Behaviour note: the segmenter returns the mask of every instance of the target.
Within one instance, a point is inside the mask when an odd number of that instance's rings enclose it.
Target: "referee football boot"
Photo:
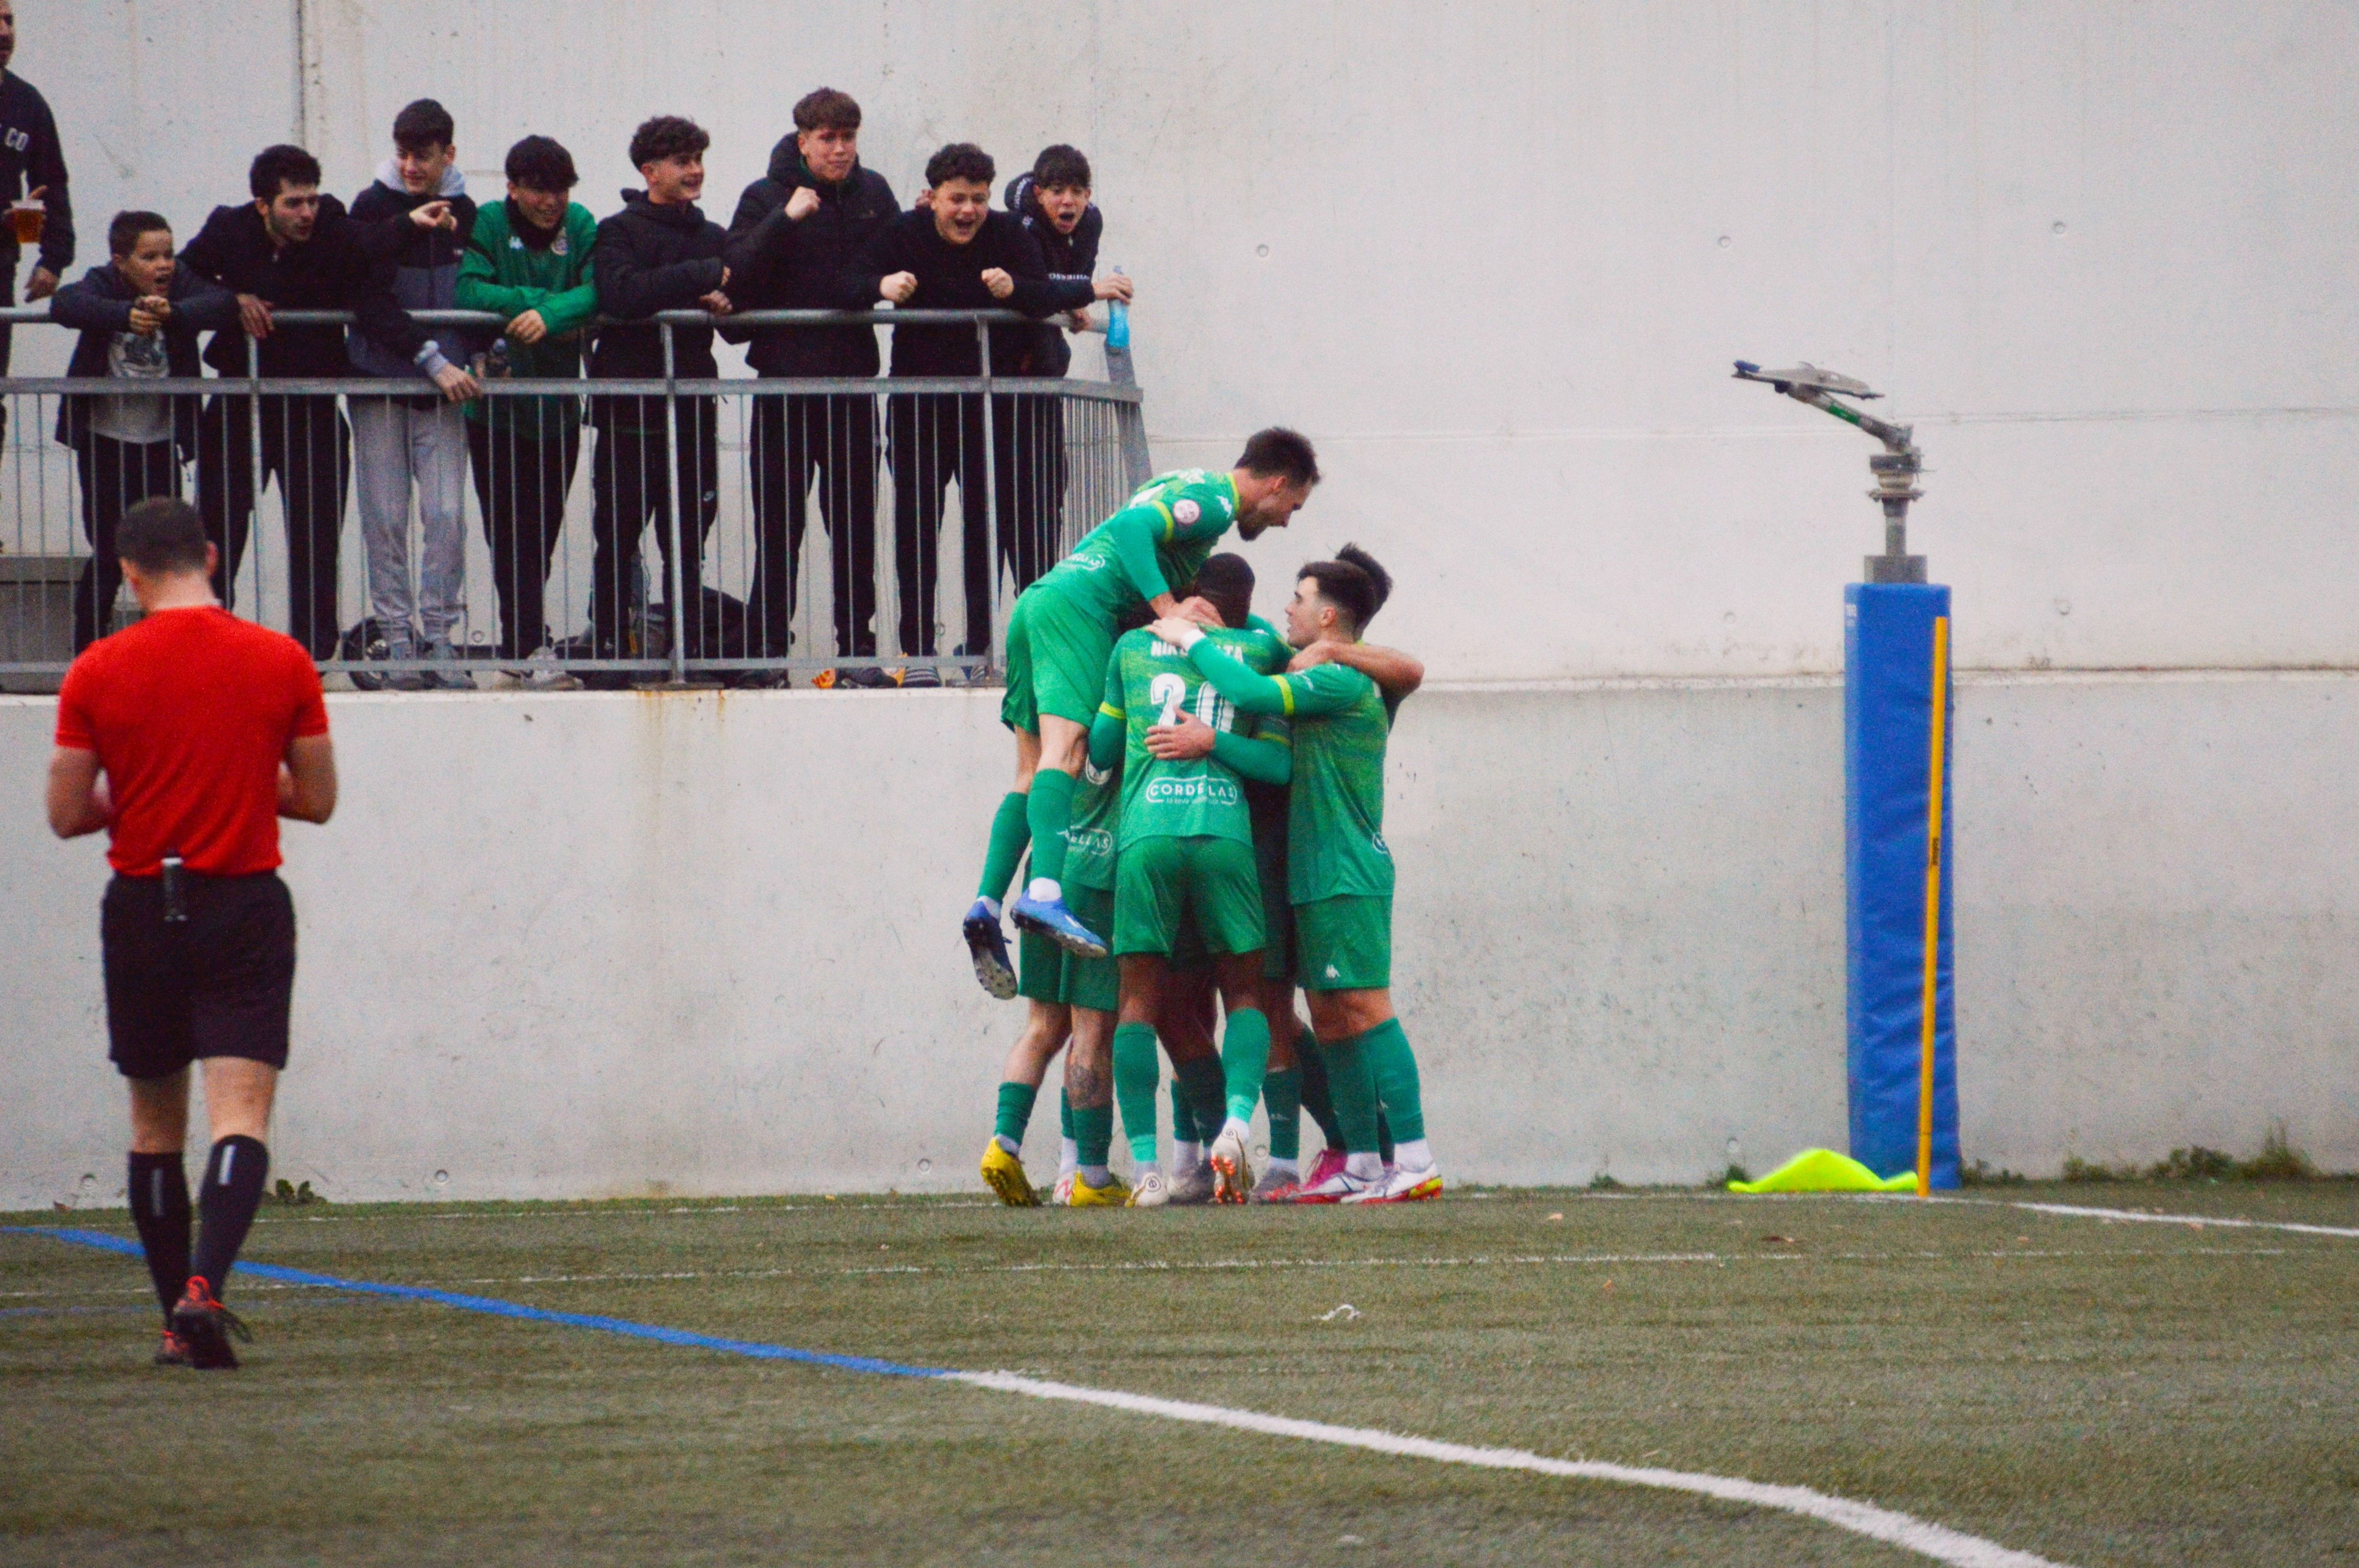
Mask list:
[[[168,1326],[162,1331],[160,1342],[153,1358],[154,1366],[190,1368],[192,1364],[187,1345]]]
[[[192,1275],[172,1314],[169,1333],[179,1339],[188,1353],[190,1365],[198,1369],[235,1369],[239,1364],[230,1342],[232,1336],[251,1343],[252,1334],[240,1320],[218,1301],[206,1279]]]
[[[1160,1171],[1150,1169],[1138,1173],[1125,1206],[1150,1208],[1167,1206],[1172,1202],[1169,1189]]]
[[[975,976],[984,989],[996,1000],[1010,1000],[1018,996],[1018,979],[1009,957],[1006,937],[998,915],[988,899],[977,898],[962,920],[962,934],[970,951]]]
[[[1068,1195],[1063,1201],[1068,1206],[1124,1206],[1131,1201],[1132,1192],[1120,1178],[1110,1173],[1104,1186],[1093,1187],[1083,1176],[1077,1173],[1060,1185],[1068,1186]]]
[[[1254,1182],[1246,1143],[1246,1132],[1233,1123],[1225,1128],[1212,1144],[1208,1162],[1214,1178],[1213,1202],[1220,1204],[1245,1204]]]
[[[1088,959],[1102,959],[1108,956],[1106,941],[1087,928],[1069,911],[1061,897],[1035,900],[1027,890],[1008,904],[1009,915],[1019,928],[1034,932],[1069,952]]]
[[[1020,1158],[1010,1152],[995,1135],[987,1144],[980,1167],[983,1178],[1003,1203],[1010,1206],[1039,1206],[1039,1197],[1025,1173]]]
[[[1364,1192],[1344,1197],[1341,1201],[1351,1204],[1386,1204],[1422,1201],[1440,1195],[1444,1184],[1436,1165],[1427,1165],[1421,1168],[1394,1167]]]

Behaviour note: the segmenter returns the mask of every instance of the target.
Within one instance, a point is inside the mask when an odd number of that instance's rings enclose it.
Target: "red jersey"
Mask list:
[[[157,877],[167,851],[177,851],[191,871],[225,877],[270,871],[280,865],[277,806],[278,767],[292,739],[326,734],[328,727],[319,676],[302,646],[282,634],[211,607],[166,610],[94,643],[73,661],[61,687],[56,744],[95,752],[108,782],[114,809],[108,860],[118,872],[132,877]]]

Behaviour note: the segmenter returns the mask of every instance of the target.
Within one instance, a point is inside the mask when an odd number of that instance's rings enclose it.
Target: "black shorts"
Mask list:
[[[172,1076],[195,1060],[219,1056],[248,1059],[283,1069],[288,1054],[289,1016],[296,955],[295,917],[289,892],[275,872],[242,877],[184,876],[185,922],[167,922],[162,878],[114,877],[102,902],[102,942],[111,1059],[125,1076],[145,1079]]]

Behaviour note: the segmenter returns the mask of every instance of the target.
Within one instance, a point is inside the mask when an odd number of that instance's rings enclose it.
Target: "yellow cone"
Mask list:
[[[1914,1192],[1916,1184],[1914,1172],[1905,1172],[1887,1179],[1878,1177],[1868,1168],[1847,1156],[1824,1149],[1810,1149],[1800,1153],[1756,1182],[1729,1181],[1728,1189],[1740,1194],[1831,1192]]]

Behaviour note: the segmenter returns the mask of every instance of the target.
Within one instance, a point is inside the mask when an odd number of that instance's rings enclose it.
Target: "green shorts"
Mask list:
[[[1019,932],[1019,995],[1032,1000],[1113,1013],[1117,1004],[1117,968],[1112,957],[1093,960],[1068,953],[1046,938],[1027,930]],[[1114,894],[1110,890],[1084,887],[1067,881],[1063,886],[1068,909],[1087,927],[1102,934],[1109,928],[1114,914]]]
[[[1256,833],[1256,856],[1262,897],[1266,938],[1263,953],[1262,977],[1269,980],[1289,979],[1294,973],[1296,952],[1296,925],[1293,908],[1287,899],[1288,881],[1287,840],[1283,824],[1274,832]]]
[[[1087,728],[1096,716],[1105,687],[1106,668],[1114,641],[1114,629],[1061,596],[1035,588],[1024,591],[1012,612],[1007,633],[1006,687],[1001,718],[1009,728],[1037,734],[1042,714],[1063,718]]]
[[[1192,919],[1207,953],[1218,955],[1256,952],[1265,941],[1260,895],[1252,847],[1248,842],[1211,837],[1141,838],[1123,849],[1118,861],[1113,941],[1114,953],[1172,956],[1183,921]]]
[[[1389,989],[1391,898],[1343,895],[1294,906],[1299,982],[1307,991]]]

